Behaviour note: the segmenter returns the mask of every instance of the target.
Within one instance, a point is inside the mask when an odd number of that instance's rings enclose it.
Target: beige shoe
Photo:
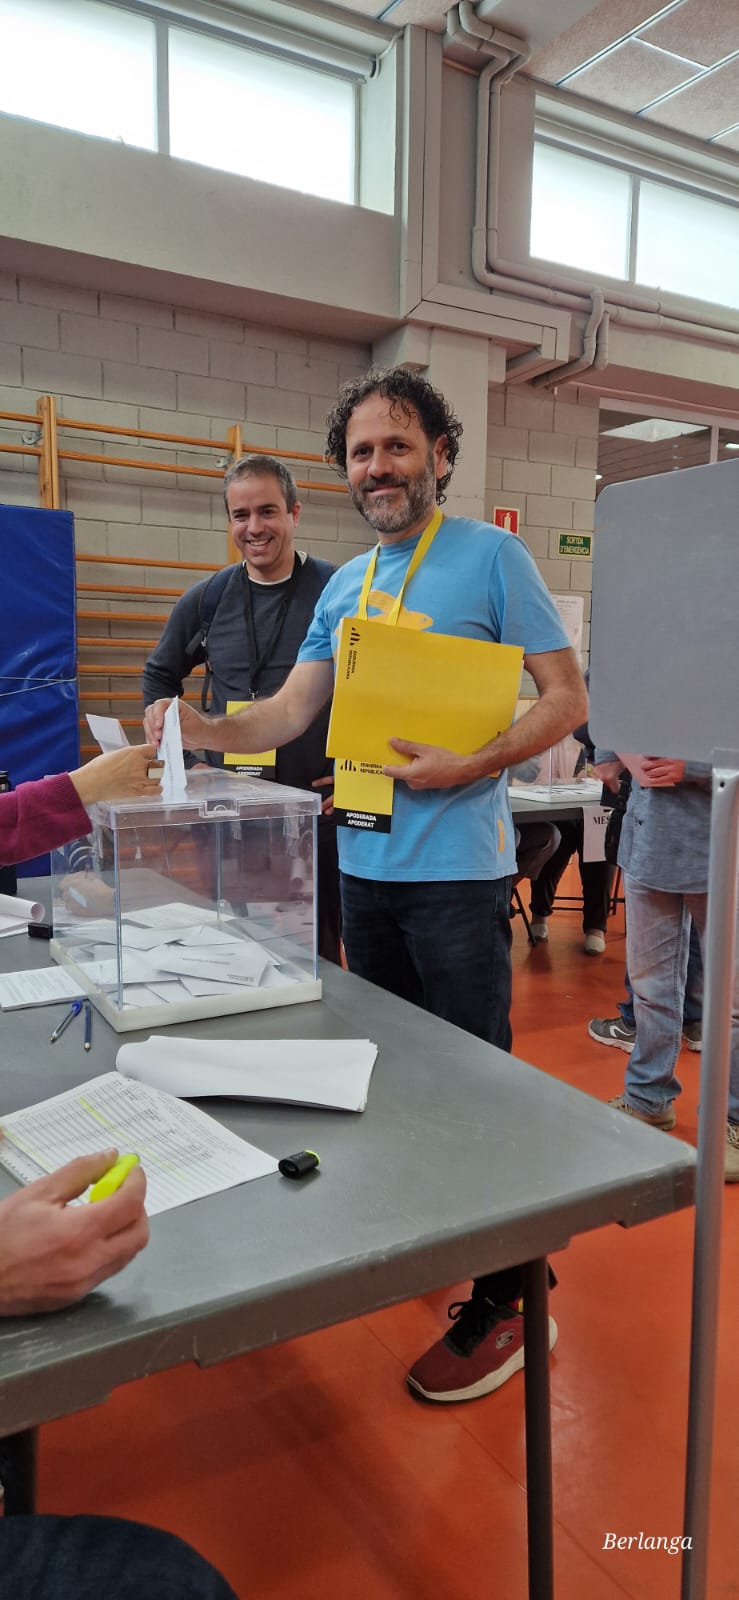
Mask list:
[[[609,1100],[608,1104],[642,1122],[665,1131],[671,1131],[676,1126],[676,1116],[672,1102],[667,1103],[663,1112],[650,1114],[637,1110],[626,1099],[625,1095],[621,1095]],[[739,1126],[734,1130],[737,1135],[737,1146],[736,1150],[737,1170],[736,1176],[739,1180]]]
[[[531,935],[536,943],[548,941],[548,925],[546,920],[540,919],[532,919],[530,925]]]
[[[606,941],[605,934],[599,930],[586,930],[584,938],[584,950],[587,955],[596,955],[601,954],[605,951],[606,945]]]
[[[725,1155],[725,1168],[724,1172],[725,1182],[739,1182],[739,1125],[727,1123]]]

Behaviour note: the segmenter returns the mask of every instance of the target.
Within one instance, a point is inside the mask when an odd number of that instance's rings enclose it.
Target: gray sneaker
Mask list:
[[[630,1054],[634,1047],[636,1040],[636,1028],[625,1023],[619,1016],[611,1019],[592,1019],[588,1025],[588,1034],[595,1041],[608,1046],[614,1046]]]
[[[739,1182],[739,1125],[727,1123],[726,1134],[725,1161],[725,1182]]]
[[[647,1113],[639,1111],[629,1103],[624,1095],[620,1095],[609,1100],[608,1105],[642,1122],[665,1131],[671,1131],[676,1126],[676,1115],[672,1102],[666,1103],[662,1112]],[[737,1177],[739,1179],[739,1145],[736,1152],[738,1160]],[[735,1131],[739,1139],[739,1126]]]
[[[682,1039],[683,1043],[689,1051],[696,1052],[700,1052],[702,1048],[702,1021],[684,1021],[682,1028]]]

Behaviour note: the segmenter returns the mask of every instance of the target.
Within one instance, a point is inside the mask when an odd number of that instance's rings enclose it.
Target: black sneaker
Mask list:
[[[702,1048],[702,1021],[684,1021],[682,1028],[682,1040],[687,1049],[692,1052],[700,1052]]]
[[[632,1053],[636,1040],[636,1027],[626,1023],[619,1016],[611,1019],[592,1019],[588,1025],[588,1034],[595,1041],[608,1046],[614,1046],[628,1053]]]

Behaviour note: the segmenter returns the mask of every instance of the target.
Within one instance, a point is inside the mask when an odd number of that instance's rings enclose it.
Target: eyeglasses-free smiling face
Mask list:
[[[412,536],[425,527],[434,511],[438,480],[446,470],[446,436],[442,435],[434,441],[428,438],[414,409],[376,394],[361,402],[349,418],[346,430],[346,473],[351,496],[355,506],[377,532],[381,543],[393,543]]]
[[[273,582],[289,577],[292,572],[295,558],[294,535],[301,514],[299,502],[289,511],[279,480],[271,474],[255,474],[235,478],[228,487],[228,510],[231,533],[237,548],[245,562],[249,575],[258,581]]]

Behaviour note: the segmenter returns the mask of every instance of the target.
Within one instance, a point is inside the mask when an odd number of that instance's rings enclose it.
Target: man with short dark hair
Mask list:
[[[383,769],[396,781],[390,832],[340,828],[343,934],[349,970],[508,1051],[511,1047],[510,894],[516,865],[514,835],[504,769],[548,748],[585,718],[587,702],[582,676],[556,610],[522,541],[491,525],[465,518],[442,519],[436,508],[452,475],[462,429],[446,401],[422,376],[397,367],[345,385],[329,420],[327,452],[346,479],[354,505],[377,532],[379,545],[341,567],[323,592],[294,670],[275,699],[232,718],[212,718],[207,729],[190,707],[180,707],[184,743],[192,748],[206,738],[230,749],[235,734],[277,742],[295,737],[332,695],[337,632],[344,617],[356,616],[362,593],[367,593],[367,615],[386,620],[390,605],[402,595],[399,624],[472,639],[523,646],[525,664],[539,690],[539,700],[519,721],[471,755],[396,738],[390,742],[407,761]],[[495,1389],[523,1365],[520,1271],[515,1269],[476,1280],[471,1299],[457,1310],[452,1331],[410,1370],[409,1384],[427,1398],[440,1401],[478,1397]],[[150,707],[146,733],[156,740],[165,707]],[[403,733],[403,684],[397,683],[397,733]]]
[[[301,511],[294,477],[282,459],[254,453],[241,458],[224,475],[224,498],[232,537],[242,559],[233,566],[193,586],[175,604],[158,645],[147,660],[143,678],[144,704],[182,694],[184,678],[201,662],[207,667],[201,705],[216,716],[238,705],[273,695],[283,684],[295,662],[318,598],[335,569],[328,563],[297,551],[294,542]],[[275,766],[258,774],[301,789],[330,785],[332,768],[325,755],[328,716],[321,711],[300,736],[277,751]],[[318,953],[335,962],[340,961],[340,919],[335,825],[330,815],[322,814],[318,825]],[[267,749],[247,742],[241,763],[237,755],[226,760],[231,770],[251,768],[247,753]],[[210,755],[205,740],[206,758],[212,765],[224,766],[224,755]]]

